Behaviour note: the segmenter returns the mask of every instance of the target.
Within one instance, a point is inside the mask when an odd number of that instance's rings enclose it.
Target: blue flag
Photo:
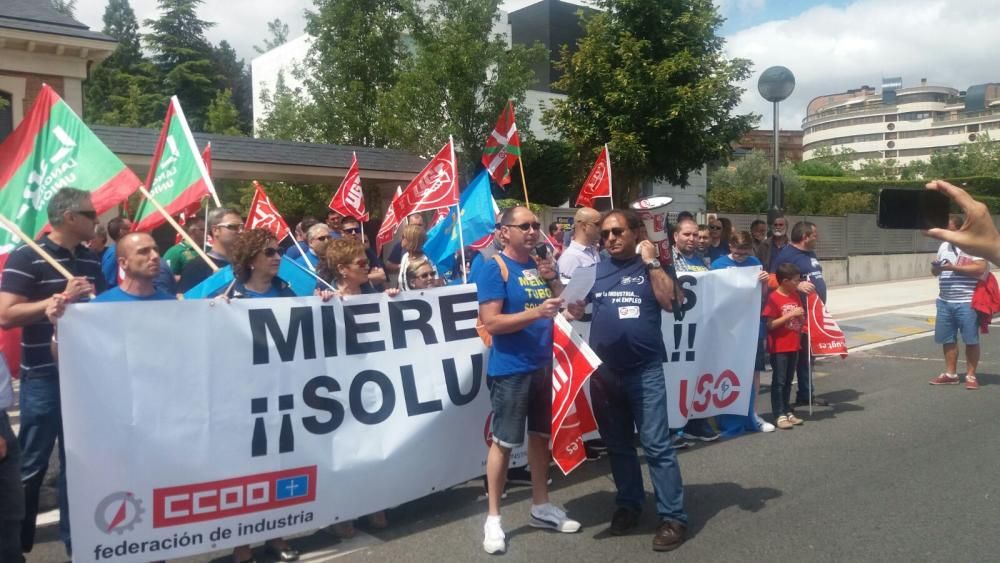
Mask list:
[[[297,296],[312,296],[317,283],[316,277],[283,255],[277,276],[288,283],[290,287]],[[215,297],[228,287],[233,282],[234,278],[231,265],[218,270],[202,282],[184,294],[184,299],[202,299]]]
[[[491,191],[488,171],[483,169],[470,183],[461,194],[458,209],[461,210],[462,233],[466,246],[477,241],[493,232],[495,221],[495,209]],[[433,226],[427,235],[427,240],[424,246],[424,252],[435,265],[440,275],[447,280],[452,277],[455,266],[455,253],[459,251],[460,241],[457,226],[457,209],[453,207],[448,215]]]

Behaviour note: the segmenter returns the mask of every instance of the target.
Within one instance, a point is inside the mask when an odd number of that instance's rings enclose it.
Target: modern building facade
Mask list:
[[[869,159],[894,159],[900,166],[915,161],[926,161],[935,153],[954,150],[988,132],[993,139],[1000,139],[1000,83],[977,84],[961,91],[951,87],[928,84],[926,79],[921,79],[920,85],[904,88],[901,78],[884,79],[880,92],[869,86],[814,98],[807,107],[807,114],[802,123],[803,135],[803,160],[814,158],[817,150],[827,146],[834,151],[850,148],[857,164]]]

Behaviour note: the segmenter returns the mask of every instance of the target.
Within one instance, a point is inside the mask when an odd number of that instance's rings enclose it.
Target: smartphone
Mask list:
[[[535,251],[538,257],[539,258],[544,260],[547,256],[548,252],[548,245],[544,244],[536,246]]]
[[[923,189],[899,188],[883,188],[879,190],[877,225],[882,229],[901,229],[924,230],[932,228],[947,228],[950,205],[950,199],[940,192]]]

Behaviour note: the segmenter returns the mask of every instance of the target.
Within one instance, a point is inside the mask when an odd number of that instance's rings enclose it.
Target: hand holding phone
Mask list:
[[[947,196],[936,191],[902,188],[893,188],[887,187],[879,190],[877,225],[884,229],[900,229],[923,230],[934,228],[948,228],[948,217],[950,202]]]

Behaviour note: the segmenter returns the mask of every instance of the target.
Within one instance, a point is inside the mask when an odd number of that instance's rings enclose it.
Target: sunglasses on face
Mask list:
[[[615,227],[617,228],[613,228],[601,231],[601,239],[608,239],[612,234],[616,237],[621,237],[628,230],[624,228],[619,228]]]
[[[361,232],[361,228],[359,227],[352,227],[350,228],[346,228],[342,229],[344,233],[353,234],[360,234]]]
[[[524,232],[528,232],[530,230],[540,231],[542,225],[538,222],[525,222],[527,223],[515,224],[506,224],[505,226],[511,227],[515,227],[519,229]]]
[[[416,274],[415,277],[421,279],[431,279],[437,276],[432,272],[425,272],[420,274]]]
[[[85,210],[83,211],[74,211],[75,214],[85,217],[92,221],[96,221],[97,217],[96,211]]]
[[[215,226],[225,229],[236,232],[243,232],[243,224],[238,224],[229,223],[227,224],[219,224]]]
[[[709,227],[709,229],[715,231],[720,231],[722,230],[722,226],[720,225],[713,225]]]
[[[276,248],[272,247],[268,247],[261,251],[263,255],[268,258],[276,257],[280,251]]]

